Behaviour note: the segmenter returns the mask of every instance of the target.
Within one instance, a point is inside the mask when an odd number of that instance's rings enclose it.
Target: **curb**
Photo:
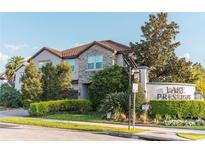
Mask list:
[[[141,139],[142,139],[150,141],[191,141],[187,139],[179,139],[181,138],[177,139],[173,138],[168,138],[160,137],[149,135],[136,135]]]
[[[151,135],[135,134],[126,133],[114,132],[106,132],[103,134],[114,136],[127,138],[140,139],[148,141],[190,141],[192,140],[180,138],[176,139],[177,138],[171,138],[159,137]]]
[[[106,132],[103,134],[114,136],[128,138],[139,139],[139,137],[135,134],[127,133],[113,132]]]

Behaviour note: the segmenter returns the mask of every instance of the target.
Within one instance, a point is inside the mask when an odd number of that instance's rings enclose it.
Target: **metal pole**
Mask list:
[[[128,129],[130,129],[131,123],[131,98],[132,88],[131,90],[132,86],[132,80],[131,82],[132,78],[131,75],[132,77],[131,67],[129,67],[129,104],[128,111],[129,109],[128,122]]]
[[[134,114],[136,114],[135,110],[136,106],[135,108],[136,104],[136,93],[134,93],[133,100],[133,130],[135,127],[135,121],[136,115]]]

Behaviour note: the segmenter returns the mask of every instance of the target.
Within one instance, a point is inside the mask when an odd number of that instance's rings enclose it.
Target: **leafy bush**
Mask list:
[[[156,114],[155,117],[154,122],[157,124],[159,124],[162,119],[161,115],[160,114]]]
[[[0,87],[0,105],[2,105],[8,107],[16,108],[21,106],[22,104],[22,97],[20,92],[19,92],[13,87],[6,83],[4,85],[3,83]]]
[[[94,110],[97,110],[100,106],[105,98],[107,94],[118,92],[124,92],[127,90],[128,86],[128,75],[125,68],[115,65],[114,66],[108,67],[102,70],[97,72],[91,79],[91,84],[89,87],[89,94],[91,101],[92,101]]]
[[[103,101],[103,102],[100,107],[99,111],[106,114],[109,113],[111,113],[113,117],[114,116],[117,114],[122,113],[126,113],[127,115],[128,109],[128,94],[125,92],[121,92],[117,93],[113,93],[106,95],[106,97]]]
[[[148,115],[146,111],[145,113],[144,113],[140,115],[140,119],[143,123],[147,123],[148,119]]]
[[[59,112],[70,111],[81,112],[79,113],[87,112],[91,110],[91,102],[88,100],[75,100],[69,99],[71,100],[65,99],[67,100],[60,100],[48,101],[36,103],[31,103],[30,105],[29,112],[31,116],[43,116],[54,113]]]
[[[165,120],[171,120],[172,118],[170,115],[166,114],[165,116]]]
[[[151,109],[151,114],[154,115],[159,114],[162,116],[168,115],[172,117],[173,118],[175,117],[179,119],[179,118],[186,119],[188,118],[193,119],[205,119],[205,101],[191,100],[152,100],[154,101],[150,101]]]
[[[195,120],[196,121],[192,120],[165,120],[164,123],[165,126],[203,126],[205,123],[204,121],[200,120],[201,121]]]

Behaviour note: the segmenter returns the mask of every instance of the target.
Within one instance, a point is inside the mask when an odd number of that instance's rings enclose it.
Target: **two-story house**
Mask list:
[[[88,98],[88,87],[90,83],[90,78],[96,71],[101,70],[106,67],[116,64],[122,66],[124,65],[124,61],[123,58],[122,53],[128,51],[129,47],[120,43],[109,40],[104,40],[106,41],[96,41],[86,44],[73,48],[68,49],[61,51],[55,49],[44,47],[31,57],[28,61],[28,63],[31,59],[37,67],[40,68],[46,64],[46,63],[51,62],[56,65],[57,64],[58,64],[63,60],[68,62],[72,67],[73,72],[72,79],[72,84],[74,89],[78,91],[78,98]],[[26,64],[22,64],[16,71],[16,75],[15,88],[19,90],[21,89],[21,77],[24,72]]]

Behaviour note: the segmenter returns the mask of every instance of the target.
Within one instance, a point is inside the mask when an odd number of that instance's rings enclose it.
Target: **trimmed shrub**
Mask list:
[[[159,114],[164,117],[166,115],[168,115],[172,117],[172,118],[176,117],[179,119],[201,119],[199,118],[205,119],[205,101],[191,100],[152,100],[154,101],[150,101],[151,109],[151,114],[155,116],[157,114]]]
[[[69,99],[71,100],[65,99],[67,100],[60,100],[48,101],[36,103],[31,103],[30,105],[29,112],[31,116],[43,116],[48,115],[53,113],[69,111],[79,112],[82,113],[87,112],[91,110],[91,102],[89,100],[85,100]]]
[[[22,106],[22,97],[20,92],[18,91],[13,87],[6,83],[4,85],[3,83],[0,87],[0,105],[7,106],[5,107],[17,108]]]

